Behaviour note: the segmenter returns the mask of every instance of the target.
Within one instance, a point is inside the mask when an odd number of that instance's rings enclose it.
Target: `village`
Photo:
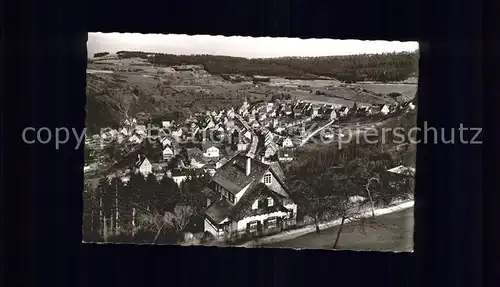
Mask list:
[[[104,168],[107,180],[119,179],[125,187],[132,176],[140,174],[145,178],[154,177],[158,182],[166,177],[171,179],[181,188],[184,182],[194,178],[204,177],[206,186],[199,190],[205,200],[203,223],[194,228],[192,233],[210,234],[216,238],[238,237],[242,234],[266,234],[280,232],[296,225],[297,205],[290,197],[290,191],[286,184],[286,177],[283,166],[297,160],[294,152],[311,138],[320,134],[325,138],[338,138],[344,135],[332,133],[328,126],[356,124],[360,121],[377,122],[415,110],[413,100],[403,103],[351,106],[320,104],[299,100],[277,100],[251,104],[246,99],[241,106],[232,109],[186,115],[184,119],[140,123],[133,117],[128,117],[119,129],[105,129],[101,134],[89,135],[85,144],[90,150],[85,167],[86,179]],[[392,171],[401,172],[401,167],[393,167]],[[137,225],[134,218],[131,225]]]

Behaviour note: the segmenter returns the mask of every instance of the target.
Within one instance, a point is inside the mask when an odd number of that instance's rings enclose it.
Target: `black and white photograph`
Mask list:
[[[413,252],[414,214],[414,180],[416,171],[417,121],[417,97],[419,46],[417,42],[345,40],[162,34],[104,33],[89,33],[87,45],[88,59],[86,75],[86,111],[84,184],[83,243],[198,245],[225,247],[279,248]]]

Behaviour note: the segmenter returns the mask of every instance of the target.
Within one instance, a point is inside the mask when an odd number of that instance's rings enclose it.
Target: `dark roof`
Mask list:
[[[214,158],[202,157],[201,160],[204,164],[210,165],[211,164],[215,165],[219,160],[219,158],[218,157]]]
[[[205,150],[209,148],[214,147],[219,148],[217,144],[210,142],[206,142],[202,143],[202,147],[204,151]]]
[[[231,208],[231,204],[224,199],[215,202],[210,205],[205,212],[206,216],[208,216],[210,220],[217,224],[221,223],[224,219],[226,219],[228,215]]]
[[[204,173],[203,169],[172,169],[171,172],[172,177],[177,176],[198,176],[203,174]]]
[[[142,155],[141,154],[135,164],[138,167],[140,167],[144,162],[147,158],[146,156]]]
[[[261,162],[238,153],[226,163],[218,169],[212,179],[214,181],[222,186],[235,195],[237,193],[246,186],[255,180],[261,178],[268,169],[269,171],[269,166],[264,164]],[[251,159],[251,171],[249,176],[246,175],[246,169],[247,159]]]
[[[228,159],[225,157],[221,157],[218,161],[218,163],[222,164],[222,165],[228,162]]]
[[[293,157],[294,153],[294,150],[290,148],[283,148],[285,149],[280,149],[278,152],[280,157],[285,155],[285,154],[289,155],[286,157]]]
[[[208,187],[206,187],[201,191],[203,195],[204,194],[208,199],[213,199],[218,197],[218,195],[214,190],[207,186]]]
[[[186,151],[187,155],[189,158],[193,157],[197,155],[201,155],[204,153],[198,148],[187,148]]]
[[[277,162],[273,162],[269,163],[269,165],[274,172],[277,178],[283,182],[285,181],[285,176],[280,164]]]
[[[243,196],[234,207],[230,209],[228,216],[229,219],[236,221],[243,219],[255,201],[263,196],[273,197],[275,200],[282,197],[271,190],[263,183],[258,182],[253,188],[251,187]],[[272,208],[277,210],[269,210],[266,212],[283,211],[288,211],[280,203],[279,205],[277,200],[276,203]]]

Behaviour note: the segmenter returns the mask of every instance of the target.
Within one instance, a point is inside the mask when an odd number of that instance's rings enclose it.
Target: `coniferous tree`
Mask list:
[[[146,206],[151,209],[157,206],[158,206],[158,199],[157,194],[159,185],[157,180],[154,174],[149,174],[145,180],[145,189],[144,191],[145,201]]]
[[[181,200],[181,196],[180,192],[179,187],[176,182],[174,182],[172,178],[165,176],[158,182],[159,186],[157,195],[158,199],[158,204],[157,209],[163,212],[166,211],[172,211],[177,203]]]
[[[126,230],[131,230],[133,226],[132,225],[134,202],[134,189],[130,185],[126,184],[119,190],[118,197],[118,210],[120,222],[121,229]]]
[[[146,182],[142,174],[138,173],[132,173],[129,180],[127,184],[132,190],[131,193],[132,191],[133,204],[137,212],[141,211],[147,207],[147,196],[145,196],[146,188]]]

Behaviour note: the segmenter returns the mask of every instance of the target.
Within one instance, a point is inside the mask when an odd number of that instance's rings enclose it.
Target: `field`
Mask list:
[[[351,107],[355,103],[359,106],[375,104],[385,104],[395,102],[384,95],[391,92],[399,92],[409,97],[415,93],[417,85],[399,84],[381,84],[367,83],[346,85],[335,79],[303,80],[290,80],[283,77],[274,76],[269,83],[261,83],[257,84],[247,81],[236,83],[224,80],[220,75],[213,75],[204,70],[182,71],[177,71],[170,67],[154,65],[145,59],[137,58],[125,58],[121,59],[108,57],[106,59],[89,61],[87,73],[87,125],[92,132],[104,127],[117,127],[124,121],[125,115],[135,116],[139,121],[143,121],[150,117],[154,119],[174,117],[209,110],[218,110],[238,107],[247,97],[250,102],[271,101],[275,95],[290,95],[292,98],[321,105],[325,104]]]
[[[371,92],[379,94],[386,95],[390,93],[398,93],[402,94],[404,98],[403,101],[407,100],[411,100],[417,91],[417,84],[409,84],[403,83],[391,84],[369,83],[363,83],[359,84],[353,84],[352,86],[367,90]]]
[[[377,221],[380,226],[365,226],[365,234],[356,223],[349,223],[344,226],[339,242],[338,248],[342,249],[376,251],[413,251],[413,245],[414,209],[410,208],[405,210],[377,217]],[[338,229],[336,226],[321,231],[320,234],[312,233],[308,234],[286,241],[269,245],[263,247],[272,248],[296,248],[319,249],[331,249]]]

